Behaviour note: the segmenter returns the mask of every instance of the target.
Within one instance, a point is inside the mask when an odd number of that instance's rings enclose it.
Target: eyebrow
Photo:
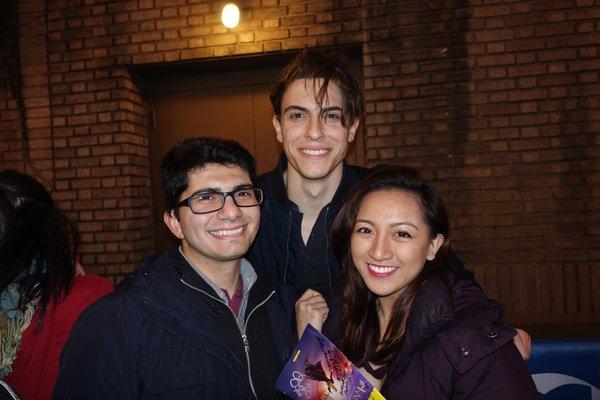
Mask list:
[[[203,188],[198,190],[191,194],[191,196],[198,195],[196,194],[215,193],[221,193],[223,192],[220,188],[216,187],[206,187],[208,188]],[[241,184],[234,187],[231,191],[236,191],[236,190],[252,188],[255,186],[251,183],[244,183],[246,184]]]
[[[284,114],[291,110],[303,111],[304,112],[309,112],[309,110],[307,108],[299,106],[294,105],[290,105],[284,110]]]
[[[416,225],[410,222],[406,221],[398,221],[400,222],[396,222],[389,225],[391,227],[401,226],[406,225],[411,226],[418,230],[420,230]],[[357,219],[356,221],[357,223],[360,222],[366,223],[370,225],[374,225],[372,221],[364,219]]]
[[[308,112],[310,111],[306,108],[301,106],[294,105],[290,105],[284,110],[284,114],[289,111],[291,110],[295,110],[304,112]],[[329,107],[321,108],[321,113],[333,111],[343,111],[342,107],[336,106],[333,106]]]

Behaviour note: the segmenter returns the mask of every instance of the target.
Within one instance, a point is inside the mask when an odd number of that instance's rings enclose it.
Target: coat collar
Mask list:
[[[272,195],[277,204],[282,208],[289,209],[293,204],[288,197],[283,175],[288,166],[287,158],[283,152],[279,156],[278,165],[272,171],[268,173],[268,184]],[[352,189],[361,178],[361,174],[357,170],[350,166],[344,160],[343,165],[342,177],[338,187],[330,204],[337,205],[341,204],[350,190]]]
[[[183,298],[190,296],[190,293],[197,292],[194,288],[199,290],[217,299],[221,298],[210,285],[203,279],[199,276],[180,253],[178,248],[174,247],[160,255],[156,262],[152,264],[151,269],[163,279],[172,287],[180,293]],[[269,296],[272,291],[273,291],[266,281],[260,277],[256,277],[249,294],[248,305],[248,310],[250,310]],[[205,296],[200,297],[213,312],[227,312],[226,305],[219,301]]]
[[[238,382],[251,394],[251,389],[248,384],[245,369],[242,363],[230,349],[214,321],[215,317],[226,317],[226,306],[207,296],[195,295],[192,290],[181,282],[181,276],[171,263],[169,256],[172,250],[161,254],[142,265],[138,271],[134,284],[143,285],[140,291],[141,306],[138,310],[142,317],[191,345],[213,355],[224,363]],[[207,284],[205,288],[209,294],[212,289]]]
[[[483,357],[498,349],[514,336],[514,330],[501,322],[502,309],[500,303],[486,299],[478,284],[468,276],[463,276],[447,269],[437,278],[433,278],[422,285],[416,298],[408,322],[402,347],[389,369],[388,376],[392,376],[407,366],[411,356],[435,336],[440,343],[445,354],[458,372],[463,373],[470,369]]]

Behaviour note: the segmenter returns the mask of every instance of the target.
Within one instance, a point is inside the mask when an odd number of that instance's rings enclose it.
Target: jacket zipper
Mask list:
[[[330,207],[328,206],[326,207],[325,222],[325,227],[326,247],[325,258],[329,281],[329,286],[330,294],[333,290],[333,288],[332,277],[329,265],[329,242],[328,221],[328,215]]]
[[[244,323],[243,333],[241,327],[236,323],[240,331],[244,347],[246,357],[247,367],[248,376],[251,388],[256,399],[258,399],[253,383],[251,375],[250,352],[250,347],[248,339],[246,334],[246,330],[249,320],[251,316],[256,310],[267,302],[273,295],[276,291],[272,291],[265,299],[254,307],[248,314]],[[232,310],[230,308],[231,313],[235,317]]]
[[[286,279],[287,281],[287,273],[289,262],[289,258],[290,248],[289,250],[291,233],[292,217],[292,212],[288,211],[289,216],[288,231],[286,249],[286,260],[283,279],[283,285],[287,284]]]
[[[254,307],[248,314],[244,323],[244,329],[242,329],[237,322],[237,318],[229,306],[223,302],[223,300],[215,297],[208,293],[188,283],[182,279],[179,280],[188,287],[201,293],[214,300],[225,304],[236,322],[235,324],[239,331],[243,343],[246,360],[248,378],[251,389],[253,394],[256,399],[258,398],[252,379],[251,373],[250,354],[250,347],[248,339],[245,331],[251,315],[260,307],[266,303],[273,295],[275,292],[274,290],[261,302]]]

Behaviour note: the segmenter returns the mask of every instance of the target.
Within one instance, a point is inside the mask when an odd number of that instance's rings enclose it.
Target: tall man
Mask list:
[[[273,386],[287,354],[286,341],[290,335],[291,303],[285,293],[274,290],[261,278],[256,275],[252,265],[243,257],[256,235],[260,219],[261,191],[253,186],[255,165],[250,153],[236,142],[217,139],[199,138],[182,141],[164,157],[161,171],[167,210],[164,214],[164,221],[173,234],[181,240],[181,245],[157,255],[147,261],[111,295],[92,305],[77,322],[63,353],[59,379],[53,397],[59,399],[272,399],[281,397]]]
[[[264,267],[262,271],[271,281],[292,285],[297,298],[309,287],[328,297],[340,274],[339,266],[329,242],[330,229],[345,197],[367,172],[365,168],[347,165],[343,160],[350,144],[354,140],[362,110],[362,97],[359,83],[344,63],[336,55],[307,50],[301,53],[286,67],[272,90],[271,99],[274,110],[273,122],[279,142],[283,144],[283,153],[276,168],[259,178],[258,185],[263,189],[265,198],[259,234],[249,254],[249,258]]]
[[[311,308],[311,304],[320,304],[323,296],[327,299],[331,298],[340,274],[339,264],[330,245],[329,236],[332,224],[347,194],[370,171],[364,168],[349,165],[343,161],[350,143],[354,140],[362,113],[362,94],[359,82],[339,54],[315,50],[304,50],[284,69],[272,90],[270,98],[274,111],[273,122],[278,140],[284,147],[276,168],[258,178],[258,185],[264,192],[264,202],[262,206],[261,228],[248,256],[253,263],[261,268],[259,272],[272,282],[293,286],[294,296],[300,300],[295,309]],[[525,359],[530,355],[530,339],[526,332],[517,329],[516,345]],[[457,273],[467,276],[472,275],[452,253],[453,266]]]

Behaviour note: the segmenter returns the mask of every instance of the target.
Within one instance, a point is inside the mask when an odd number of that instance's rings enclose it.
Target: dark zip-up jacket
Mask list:
[[[265,276],[272,284],[296,287],[296,283],[290,280],[289,268],[290,262],[292,227],[292,210],[293,204],[288,198],[284,181],[283,174],[287,167],[287,159],[282,152],[276,168],[269,172],[258,177],[257,186],[262,189],[264,198],[261,208],[261,220],[258,234],[247,256],[259,274]],[[326,235],[325,249],[322,258],[322,272],[319,276],[325,283],[319,286],[329,288],[329,293],[322,293],[326,299],[331,299],[336,293],[339,284],[340,266],[330,243],[330,236],[332,225],[348,194],[363,178],[385,166],[377,166],[369,169],[344,163],[341,182],[332,200],[320,213],[325,213],[324,227],[315,225],[313,229],[325,229]],[[450,261],[454,269],[467,274],[472,278],[472,274],[466,270],[464,265],[454,252],[450,253]]]
[[[261,210],[261,221],[258,234],[248,254],[248,258],[252,264],[257,266],[257,274],[266,276],[273,283],[294,286],[294,282],[290,282],[289,276],[291,232],[292,226],[292,205],[287,195],[283,174],[287,167],[287,159],[282,152],[277,167],[271,171],[260,176],[257,180],[257,186],[262,189],[264,198]],[[339,211],[349,191],[371,171],[363,167],[353,166],[344,163],[341,182],[332,200],[321,212],[326,213],[324,218],[326,237],[326,250],[322,257],[322,279],[326,281],[324,286],[329,288],[330,293],[322,293],[328,298],[340,275],[340,268],[330,243],[329,236],[333,222]],[[316,226],[312,229],[324,229]]]
[[[247,327],[245,333],[238,325],[232,312],[206,282],[187,283],[178,270],[186,262],[176,248],[153,257],[145,263],[112,294],[91,305],[78,320],[63,351],[59,376],[53,399],[183,399],[269,399],[282,397],[274,388],[274,383],[288,355],[288,342],[292,309],[290,294],[275,290],[259,277],[250,290],[246,315]]]

